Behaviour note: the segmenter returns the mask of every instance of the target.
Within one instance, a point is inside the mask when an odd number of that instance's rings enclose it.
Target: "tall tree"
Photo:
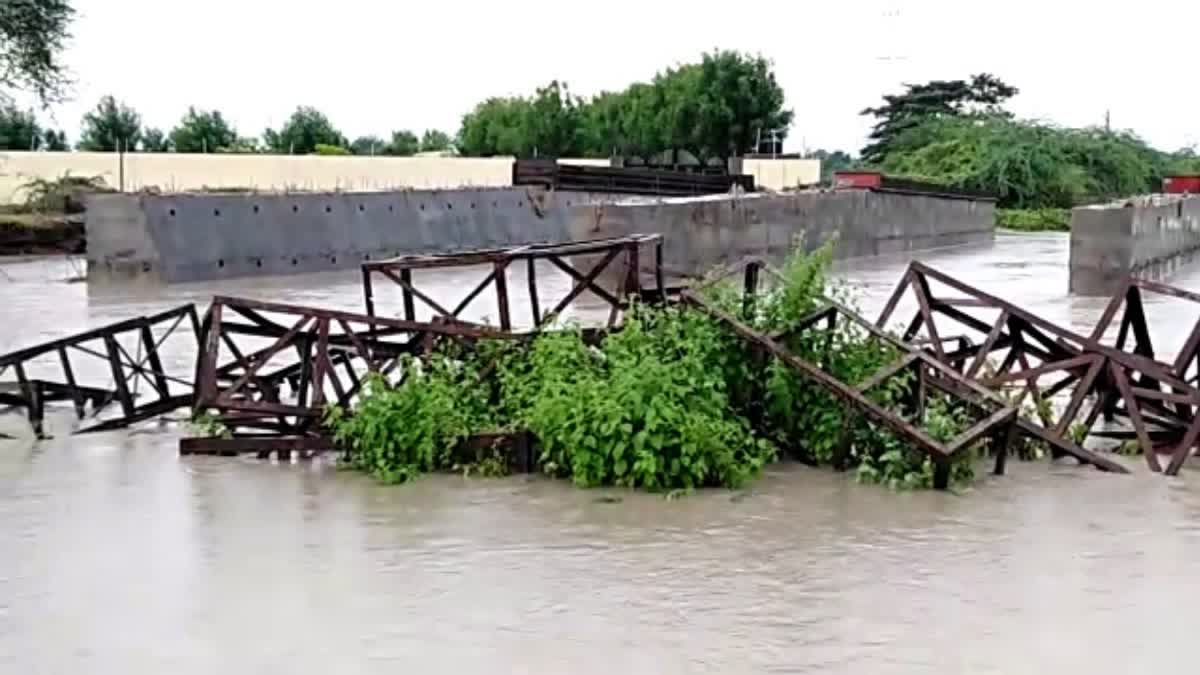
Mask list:
[[[968,80],[935,80],[924,84],[906,85],[903,94],[885,95],[883,105],[865,109],[859,114],[874,117],[876,121],[868,140],[860,155],[864,162],[876,165],[891,151],[893,142],[906,130],[919,126],[931,119],[977,113],[993,116],[1004,114],[1002,104],[1020,91],[992,75],[980,72]]]
[[[155,153],[161,153],[168,152],[171,147],[171,142],[160,128],[147,128],[142,131],[141,148],[142,152]]]
[[[376,136],[363,136],[355,139],[350,145],[350,151],[355,155],[365,155],[365,156],[385,154],[386,144],[382,139]]]
[[[468,156],[481,156],[510,155],[518,157],[531,157],[534,145],[527,128],[531,112],[531,105],[528,99],[520,97],[492,97],[480,103],[470,112],[464,115],[457,139],[456,146],[460,154]]]
[[[170,142],[176,152],[185,153],[196,153],[219,152],[237,144],[239,138],[236,130],[227,121],[219,111],[198,110],[191,105],[180,122],[170,133]]]
[[[784,108],[784,92],[777,82],[770,62],[760,56],[753,57],[733,51],[725,50],[704,54],[694,84],[682,90],[685,95],[696,97],[696,126],[690,150],[700,158],[713,156],[725,159],[750,152],[755,148],[760,135],[776,131],[780,137],[785,136],[793,116],[793,112]]]
[[[423,152],[438,152],[450,149],[452,144],[449,135],[442,131],[434,129],[430,129],[425,131],[421,138],[420,149]]]
[[[392,132],[390,141],[385,148],[385,154],[395,156],[411,156],[417,153],[420,148],[420,142],[416,135],[410,131],[404,130],[400,130]]]
[[[78,146],[80,150],[104,152],[136,149],[141,139],[141,117],[135,110],[115,100],[114,96],[108,95],[101,98],[95,109],[83,115],[81,136]]]
[[[11,105],[0,107],[0,150],[37,150],[43,141],[42,131],[32,111],[23,111]]]
[[[299,106],[279,131],[268,129],[263,133],[263,140],[269,149],[277,153],[290,154],[310,154],[316,151],[317,145],[344,147],[348,144],[344,136],[334,127],[329,118],[315,108],[307,106]]]
[[[58,152],[67,151],[69,148],[67,138],[65,132],[61,130],[46,129],[43,133],[42,145],[42,149],[46,151]]]
[[[75,14],[69,0],[1,0],[0,5],[0,98],[5,97],[5,90],[23,90],[33,92],[43,104],[60,101],[64,96],[70,81],[60,57],[69,34],[68,28]]]

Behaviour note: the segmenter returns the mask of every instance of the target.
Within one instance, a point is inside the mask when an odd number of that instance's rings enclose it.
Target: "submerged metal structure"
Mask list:
[[[122,428],[191,405],[193,398],[193,378],[189,368],[173,368],[161,357],[163,343],[174,337],[185,341],[194,348],[199,339],[199,326],[194,305],[188,304],[149,316],[133,318],[37,345],[0,356],[0,405],[24,410],[37,437],[46,435],[43,425],[47,403],[70,402],[81,424],[76,434]]]
[[[1082,335],[916,261],[910,265],[875,324],[884,328],[902,299],[911,295],[918,307],[901,335],[906,342],[924,336],[929,351],[940,361],[991,389],[1020,384],[1019,403],[1028,397],[1034,402],[1040,424],[1027,423],[1025,429],[1050,444],[1056,455],[1071,454],[1091,435],[1136,440],[1152,471],[1164,471],[1158,455],[1164,450],[1172,457],[1164,472],[1175,476],[1194,449],[1200,432],[1197,353],[1200,348],[1200,320],[1173,364],[1157,362],[1142,299],[1143,292],[1156,292],[1200,303],[1200,295],[1155,282],[1129,278],[1114,295],[1090,336]],[[946,350],[947,322],[967,336],[959,346]],[[1124,421],[1126,429],[1093,431],[1100,416],[1109,421]],[[1059,412],[1047,403],[1051,397],[1070,390],[1070,400]],[[1113,344],[1104,343],[1105,336],[1122,307],[1118,333]],[[946,288],[946,292],[934,293],[934,284]]]
[[[1046,444],[1056,457],[1068,456],[1106,471],[1125,472],[1125,465],[1084,445],[1089,436],[1137,443],[1151,469],[1177,475],[1200,439],[1200,319],[1193,325],[1181,350],[1170,363],[1159,361],[1146,317],[1145,295],[1159,294],[1200,304],[1200,295],[1156,282],[1129,278],[1109,303],[1090,335],[1082,335],[921,263],[912,263],[874,323],[830,299],[786,335],[768,335],[700,295],[706,285],[740,274],[741,314],[752,316],[763,276],[779,276],[763,259],[750,258],[703,283],[681,288],[665,284],[661,235],[636,235],[559,245],[539,244],[441,255],[409,256],[361,264],[365,314],[218,295],[201,318],[191,304],[125,321],[0,356],[0,405],[21,409],[40,438],[47,403],[70,402],[83,423],[77,432],[115,429],[188,407],[201,425],[211,424],[211,437],[182,439],[183,454],[317,453],[334,447],[322,420],[328,405],[352,407],[372,373],[396,382],[405,378],[404,358],[427,356],[446,343],[471,349],[481,340],[525,341],[553,327],[557,318],[585,293],[600,300],[609,312],[604,327],[587,332],[593,340],[618,327],[631,301],[683,303],[712,316],[763,358],[775,358],[837,399],[846,420],[865,420],[890,431],[933,459],[937,487],[948,485],[950,461],[961,451],[989,438],[996,458],[995,472],[1002,473],[1011,441],[1018,435]],[[862,382],[843,382],[829,373],[826,363],[801,357],[786,348],[787,339],[804,333],[818,340],[846,326],[896,350],[897,359]],[[943,397],[971,413],[973,422],[957,439],[937,440],[921,427],[930,395]],[[487,271],[453,306],[424,287],[414,271],[473,268]],[[532,441],[524,434],[475,441],[506,445],[524,471],[534,465]],[[539,264],[561,271],[569,283],[560,296],[547,301],[537,282]],[[471,323],[462,318],[474,301],[494,296],[498,326]],[[900,405],[881,405],[871,393],[903,376],[909,389]],[[382,315],[377,283],[384,279],[399,289],[398,317]],[[895,335],[885,329],[907,298],[916,303],[914,313]],[[525,293],[532,313],[527,323],[512,315],[512,292]],[[165,360],[162,344],[169,338],[185,341],[184,359]],[[509,282],[514,265],[524,266],[524,290],[515,290]],[[85,359],[100,361],[102,377],[81,366]],[[1027,401],[1034,405],[1033,417],[1020,414]],[[1048,402],[1062,393],[1066,401],[1056,408]]]
[[[659,298],[665,294],[662,261],[662,235],[652,234],[584,241],[566,244],[538,244],[446,254],[401,257],[362,264],[362,285],[367,316],[377,316],[374,280],[379,275],[402,288],[403,319],[416,321],[418,301],[441,319],[454,321],[478,298],[490,288],[497,302],[499,328],[507,332],[513,329],[508,273],[513,264],[525,263],[527,298],[532,314],[532,327],[536,329],[551,322],[586,290],[610,305],[608,325],[614,326],[629,296],[642,294],[640,271],[644,264],[643,252],[649,253],[649,268]],[[413,278],[413,271],[419,270],[478,267],[490,267],[489,273],[450,310],[421,289]],[[571,288],[544,313],[537,283],[537,264],[545,261],[571,278]],[[619,280],[616,289],[610,292],[597,280],[614,267]]]

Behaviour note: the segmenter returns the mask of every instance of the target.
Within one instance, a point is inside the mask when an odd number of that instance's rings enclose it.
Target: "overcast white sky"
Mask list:
[[[1114,126],[1131,128],[1165,150],[1200,143],[1200,80],[1195,38],[1200,29],[1200,1],[1085,2],[1076,0],[899,0],[711,2],[704,0],[612,0],[582,3],[543,0],[406,2],[391,0],[74,0],[79,13],[68,61],[78,81],[73,101],[53,108],[54,121],[76,139],[80,116],[107,92],[137,107],[147,125],[171,128],[189,104],[222,110],[244,135],[259,135],[266,126],[280,124],[298,103],[324,110],[348,137],[436,127],[454,133],[461,115],[486,96],[529,92],[553,78],[567,81],[578,94],[621,88],[671,63],[696,59],[703,50],[718,47],[758,52],[772,59],[796,117],[787,149],[860,148],[869,123],[857,113],[903,83],[989,71],[1022,89],[1011,105],[1017,114],[1072,125],[1101,124],[1108,109]]]

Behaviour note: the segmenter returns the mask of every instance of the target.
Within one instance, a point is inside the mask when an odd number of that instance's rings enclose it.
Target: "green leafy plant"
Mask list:
[[[390,384],[379,375],[372,375],[365,384],[365,390],[357,409],[351,415],[337,406],[327,410],[325,422],[334,432],[334,441],[347,450],[347,461],[354,467],[369,473],[385,483],[402,483],[426,472],[453,469],[457,464],[454,450],[469,436],[489,426],[491,420],[486,394],[481,387],[474,386],[475,372],[469,363],[438,352],[425,362],[410,356],[403,360],[400,368],[404,375],[399,384]]]

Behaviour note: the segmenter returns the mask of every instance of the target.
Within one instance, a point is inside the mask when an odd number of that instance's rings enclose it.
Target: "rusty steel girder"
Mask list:
[[[24,409],[36,436],[43,438],[46,403],[71,402],[79,420],[89,419],[74,433],[85,433],[123,428],[191,405],[194,399],[191,372],[172,373],[161,353],[164,342],[174,335],[182,337],[193,354],[198,343],[199,326],[194,305],[188,304],[149,316],[133,318],[0,356],[0,405]],[[98,361],[105,364],[103,377],[85,367]],[[43,377],[32,376],[35,371],[46,373]]]
[[[924,349],[949,366],[988,387],[1019,386],[1018,405],[1028,397],[1034,402],[1040,423],[1026,429],[1048,443],[1056,456],[1063,455],[1068,445],[1081,446],[1089,436],[1135,439],[1152,471],[1164,471],[1158,456],[1164,448],[1172,455],[1165,473],[1175,475],[1190,455],[1200,433],[1200,420],[1194,412],[1200,403],[1194,372],[1200,340],[1200,323],[1194,326],[1186,344],[1173,365],[1156,361],[1142,299],[1142,291],[1151,291],[1200,302],[1200,296],[1155,282],[1129,279],[1113,298],[1090,336],[1084,336],[916,261],[909,268],[882,311],[876,326],[884,327],[902,299],[910,294],[918,305],[901,338],[908,341],[924,338]],[[968,335],[957,347],[948,350],[937,319],[943,318]],[[1105,344],[1102,339],[1122,306],[1124,310],[1115,344]],[[1108,421],[1123,420],[1128,429],[1092,431],[1101,415]],[[1050,399],[1069,390],[1071,396],[1055,418]],[[950,290],[954,295],[934,293],[931,281]],[[1085,414],[1083,408],[1090,398],[1092,404]]]
[[[428,355],[443,341],[457,341],[467,344],[482,338],[515,340],[524,336],[483,326],[458,322],[414,322],[296,305],[217,296],[201,321],[202,347],[196,365],[197,392],[193,414],[199,419],[208,417],[222,425],[230,438],[185,439],[180,445],[183,454],[237,454],[241,452],[317,452],[333,448],[320,423],[328,403],[349,408],[357,398],[369,373],[391,376],[405,355]]]
[[[436,318],[455,321],[477,297],[493,286],[497,303],[499,327],[507,332],[513,328],[508,277],[509,266],[524,261],[526,268],[527,294],[534,330],[547,325],[585,291],[590,291],[610,307],[608,326],[614,326],[630,295],[644,294],[640,276],[643,247],[653,247],[651,272],[656,282],[651,295],[660,298],[665,296],[662,262],[662,236],[658,234],[635,235],[562,244],[538,244],[437,255],[409,256],[363,263],[361,269],[366,315],[377,316],[373,279],[378,274],[402,288],[403,318],[415,322],[417,300],[431,310]],[[413,280],[413,270],[475,267],[491,266],[489,273],[450,310],[421,289]],[[548,312],[542,312],[538,288],[536,267],[539,261],[546,261],[571,278],[571,288]],[[598,278],[612,267],[615,262],[622,267],[616,291],[612,293],[598,282]],[[579,272],[572,260],[587,266],[588,272]]]

